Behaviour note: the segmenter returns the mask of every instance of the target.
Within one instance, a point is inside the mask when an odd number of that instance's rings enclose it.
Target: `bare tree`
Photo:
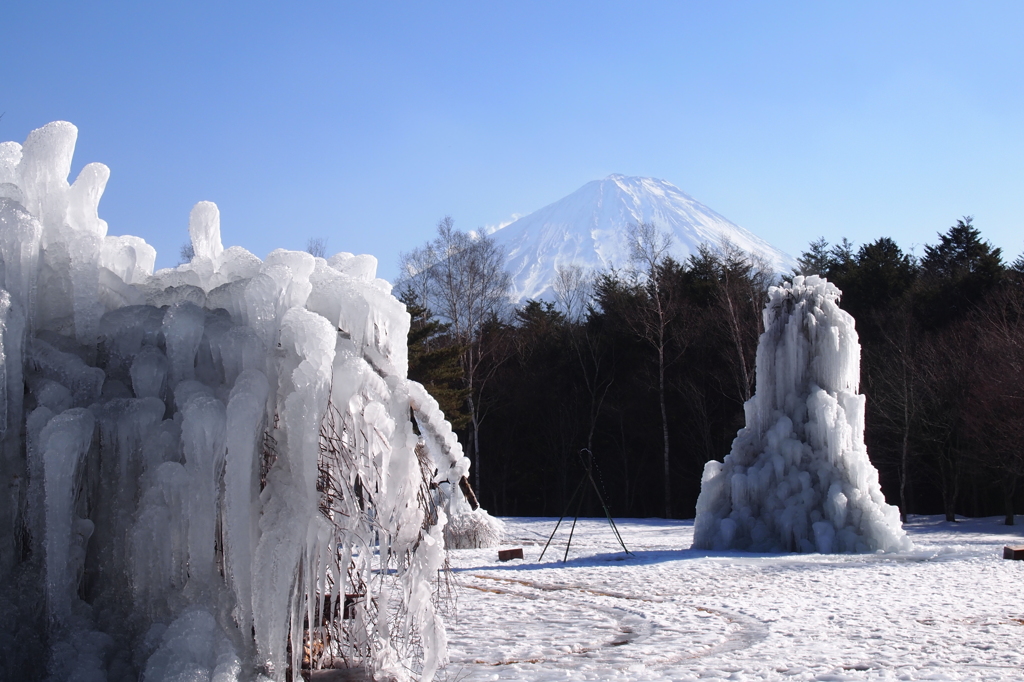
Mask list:
[[[630,242],[630,260],[639,277],[643,279],[643,286],[646,291],[645,303],[633,318],[635,331],[653,347],[657,357],[658,399],[661,418],[663,446],[664,508],[665,518],[671,518],[670,446],[666,400],[665,371],[670,358],[665,357],[670,338],[670,326],[681,312],[681,302],[676,299],[673,289],[662,287],[662,271],[668,259],[668,252],[672,242],[671,234],[661,231],[652,223],[640,223],[629,226],[627,234]]]
[[[556,267],[556,276],[553,287],[559,306],[563,309],[568,331],[568,342],[578,360],[584,387],[588,397],[588,427],[586,446],[589,451],[593,449],[593,439],[602,405],[613,380],[614,373],[608,371],[611,361],[599,335],[593,331],[584,319],[587,312],[592,306],[595,291],[593,275],[577,264]]]
[[[921,435],[926,447],[923,453],[939,483],[946,520],[954,523],[956,506],[969,456],[965,419],[966,413],[964,398],[969,395],[972,382],[975,376],[976,348],[973,331],[962,321],[957,321],[938,332],[925,337],[919,348],[921,362],[917,365],[917,377],[923,384],[917,395],[921,418]]]
[[[1024,283],[1018,275],[996,292],[973,314],[972,327],[977,333],[978,371],[970,384],[969,407],[966,427],[973,440],[980,444],[975,456],[982,466],[998,475],[1002,489],[1006,525],[1015,525],[1014,497],[1019,479],[1024,475],[1024,446],[1021,442],[1021,434],[1024,430]]]
[[[770,265],[764,259],[748,254],[726,239],[721,246],[721,266],[716,296],[718,306],[724,314],[724,321],[736,352],[737,392],[742,403],[752,398],[754,389],[756,349],[759,337],[763,329],[762,310],[765,304],[769,287],[774,284],[775,276]],[[754,319],[753,327],[747,322]]]
[[[905,297],[886,310],[876,313],[882,338],[882,350],[866,357],[868,361],[872,414],[877,415],[882,427],[898,445],[897,468],[898,472],[901,520],[905,523],[909,512],[908,485],[912,460],[912,435],[917,423],[919,410],[918,391],[920,331],[914,317],[910,299]]]
[[[505,269],[504,252],[489,236],[467,234],[456,229],[451,216],[446,216],[438,222],[436,238],[428,244],[402,256],[400,286],[410,289],[426,307],[448,326],[453,341],[464,348],[460,361],[469,393],[467,401],[470,415],[474,483],[478,496],[480,489],[480,457],[479,430],[483,417],[480,398],[489,377],[485,361],[493,360],[488,354],[497,346],[482,342],[481,332],[489,321],[504,316],[510,305],[511,277]],[[488,362],[492,369],[497,363]]]
[[[558,303],[563,310],[566,320],[571,323],[579,322],[585,314],[593,295],[593,276],[577,263],[569,265],[561,265],[556,268],[555,280],[552,286]]]
[[[315,257],[322,258],[327,258],[327,239],[322,237],[310,237],[307,243],[306,251]]]
[[[643,275],[648,276],[668,257],[673,241],[671,233],[661,231],[652,223],[636,223],[627,226],[627,236],[630,248],[630,263]]]

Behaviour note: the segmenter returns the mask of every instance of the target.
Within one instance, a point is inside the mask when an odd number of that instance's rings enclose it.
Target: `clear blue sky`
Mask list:
[[[206,198],[220,205],[225,245],[240,244],[262,257],[275,247],[303,249],[309,237],[326,237],[329,250],[375,254],[383,276],[394,276],[398,255],[428,240],[439,217],[450,213],[460,228],[472,229],[530,212],[612,172],[662,178],[795,256],[816,236],[864,242],[891,235],[906,249],[932,242],[961,215],[973,214],[982,234],[1013,259],[1024,249],[1024,3],[945,2],[469,2],[463,3],[67,2],[8,0],[0,4],[0,140],[17,140],[50,120],[70,120],[81,130],[73,174],[88,161],[105,162],[113,172],[99,211],[113,234],[138,234],[158,248],[158,266],[175,265],[192,204]]]

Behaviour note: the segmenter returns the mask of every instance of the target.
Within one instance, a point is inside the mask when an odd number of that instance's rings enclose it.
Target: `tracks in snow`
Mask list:
[[[580,656],[600,660],[603,664],[622,668],[639,663],[649,666],[673,665],[748,648],[767,638],[768,628],[764,623],[744,614],[692,603],[680,595],[639,595],[600,589],[586,584],[549,583],[475,573],[464,573],[463,587],[499,596],[499,600],[485,607],[538,611],[536,619],[543,620],[550,610],[563,612],[551,616],[556,623],[567,612],[578,614],[576,626],[593,619],[592,626],[585,635],[589,640],[558,651],[546,650],[542,656],[533,652],[548,642],[539,642],[532,649],[528,643],[516,642],[523,655],[506,655],[463,662],[486,665],[549,664],[572,664],[573,659]],[[680,652],[680,641],[692,643]],[[516,606],[533,601],[534,606]],[[541,635],[535,628],[530,628],[536,635]]]

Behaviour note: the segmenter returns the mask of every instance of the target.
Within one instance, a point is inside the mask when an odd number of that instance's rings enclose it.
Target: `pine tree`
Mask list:
[[[942,327],[954,320],[961,319],[982,300],[987,293],[1000,282],[1005,270],[1000,250],[981,238],[980,231],[973,226],[971,216],[965,216],[940,237],[939,245],[925,247],[925,255],[921,262],[922,274],[922,311],[925,315],[924,324],[930,328]]]
[[[429,310],[418,302],[415,293],[407,288],[400,296],[412,318],[408,340],[409,378],[422,383],[437,402],[455,431],[465,430],[469,424],[470,416],[466,410],[466,403],[469,392],[460,363],[463,348],[448,336],[448,326],[438,321]]]

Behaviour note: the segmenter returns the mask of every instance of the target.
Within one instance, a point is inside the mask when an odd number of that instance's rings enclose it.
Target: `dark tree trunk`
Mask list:
[[[1014,497],[1017,480],[1017,476],[1007,475],[1002,482],[1003,496],[1005,519],[1005,525],[1010,526],[1015,525],[1015,520]]]
[[[946,522],[956,522],[955,510],[959,489],[958,473],[954,464],[946,454],[942,454],[940,462],[940,470],[943,504]]]
[[[473,488],[478,492],[482,490],[480,480],[480,453],[478,433],[479,427],[476,407],[471,392],[468,399],[471,417],[472,433],[472,442],[471,442],[473,454],[472,464],[473,474]]]
[[[909,470],[909,437],[910,433],[909,422],[909,412],[906,401],[904,401],[904,422],[901,452],[899,491],[900,493],[900,502],[901,522],[906,524],[908,516],[907,485]]]
[[[672,518],[671,511],[670,453],[669,435],[667,413],[665,398],[665,376],[664,346],[659,349],[659,400],[661,416],[663,441],[663,464],[664,486],[664,519]]]

